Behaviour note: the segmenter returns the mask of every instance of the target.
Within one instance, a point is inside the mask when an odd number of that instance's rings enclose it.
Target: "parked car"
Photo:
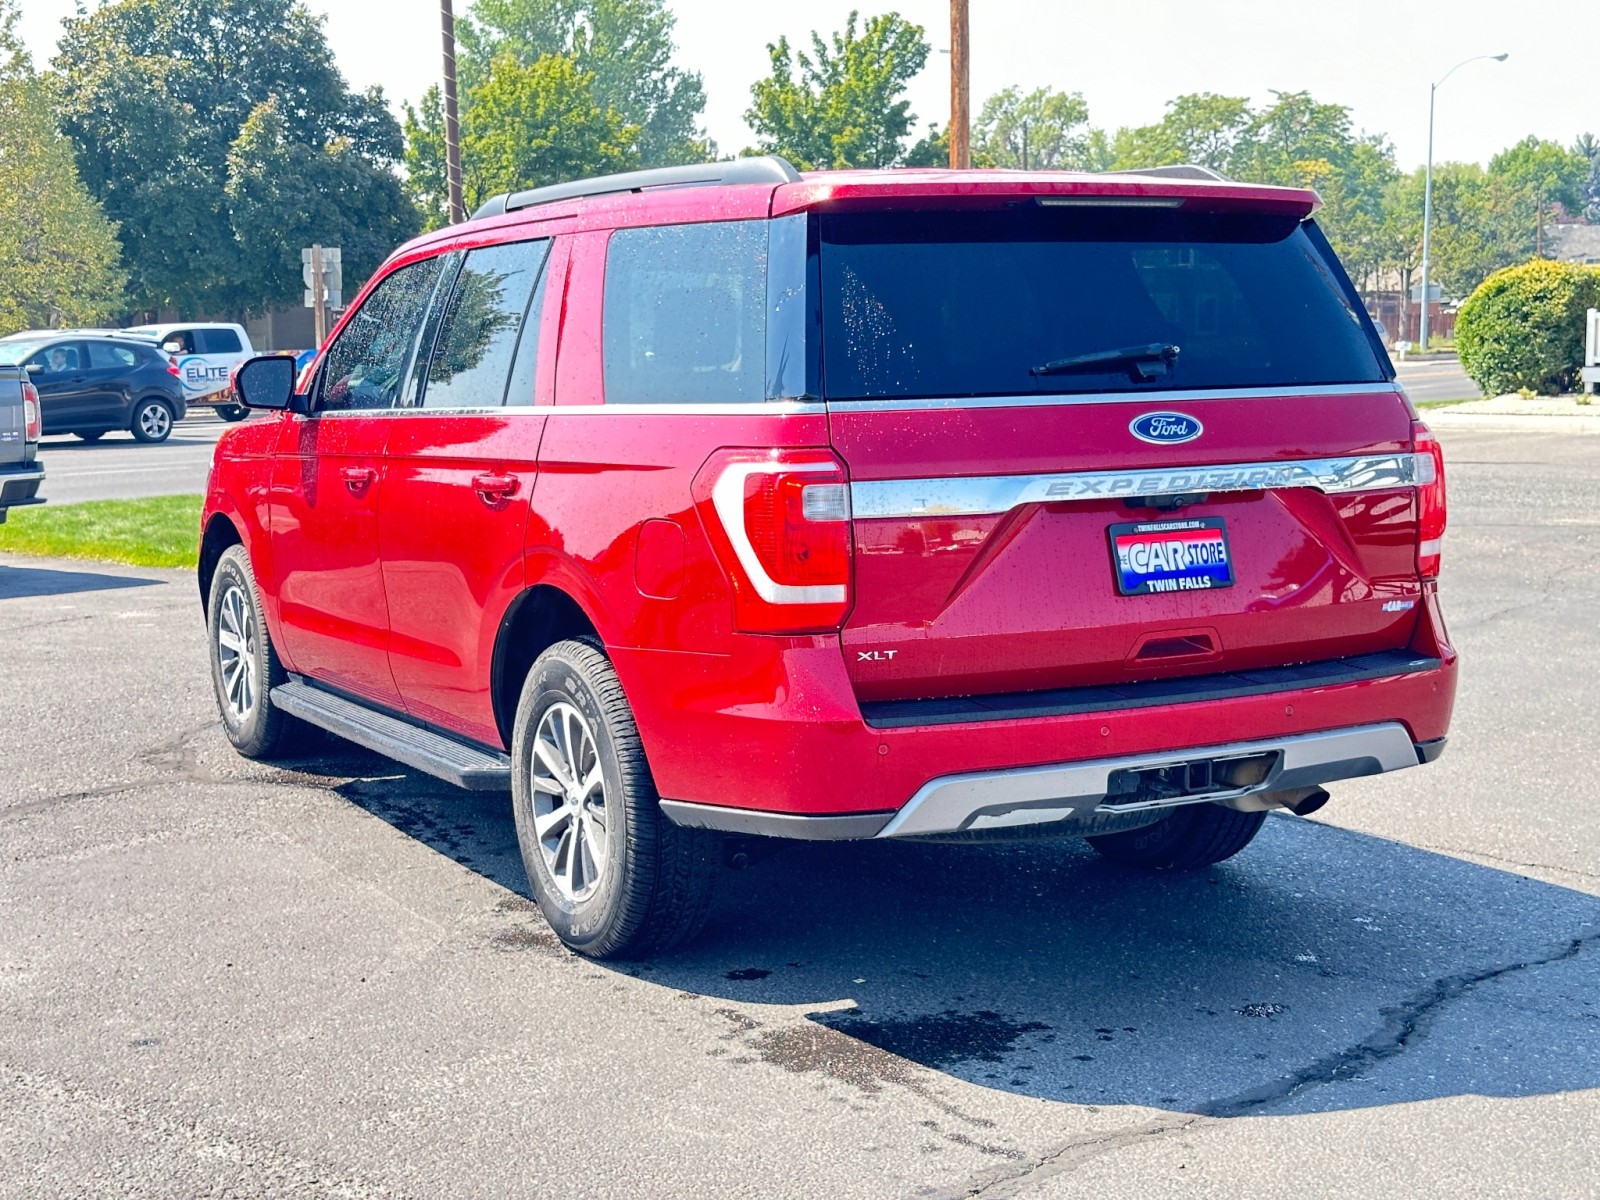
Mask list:
[[[163,443],[187,411],[184,391],[165,356],[148,340],[90,332],[34,331],[0,339],[0,365],[22,366],[37,389],[42,411],[43,434],[72,433],[87,441],[96,441],[109,431],[128,430],[140,442]]]
[[[227,323],[196,323],[190,322],[136,326],[124,331],[126,335],[147,338],[158,344],[169,356],[181,382],[189,405],[214,407],[220,417],[230,421],[242,420],[249,413],[232,395],[230,382],[233,369],[255,354],[248,333],[242,325]]]
[[[1436,594],[1446,505],[1440,447],[1407,400],[1354,290],[1312,217],[1315,193],[1176,175],[875,171],[802,176],[772,157],[614,177],[517,193],[396,251],[345,317],[302,387],[284,358],[247,361],[236,378],[243,401],[278,413],[219,441],[204,508],[199,579],[223,729],[246,756],[282,754],[309,723],[469,788],[509,789],[523,860],[541,910],[566,944],[592,957],[647,955],[688,937],[705,917],[721,852],[750,838],[971,840],[1083,835],[1109,859],[1152,869],[1203,868],[1241,851],[1273,810],[1310,813],[1334,781],[1418,766],[1442,753],[1458,670]]]
[[[38,442],[41,435],[40,405],[38,393],[22,368],[14,365],[0,366],[0,524],[5,523],[9,508],[45,503],[37,494],[45,476],[43,465],[37,461]]]

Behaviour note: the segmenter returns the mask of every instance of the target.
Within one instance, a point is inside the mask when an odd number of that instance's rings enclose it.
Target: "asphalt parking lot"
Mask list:
[[[1595,594],[1600,585],[1600,437],[1441,426],[1452,473],[1445,609],[1466,661],[1450,751],[1435,767],[1341,785],[1314,819],[1277,816],[1243,856],[1197,876],[1153,877],[1113,868],[1075,844],[805,846],[728,875],[707,933],[685,952],[649,966],[599,966],[561,950],[530,906],[505,797],[470,795],[338,745],[282,768],[240,761],[216,728],[192,574],[0,557],[0,1196],[200,1196],[963,1197],[1600,1196],[1600,853]]]

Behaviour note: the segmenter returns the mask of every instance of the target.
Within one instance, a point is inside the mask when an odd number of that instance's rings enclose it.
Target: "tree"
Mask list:
[[[120,267],[116,231],[78,177],[70,145],[55,127],[49,83],[37,76],[14,31],[19,15],[13,0],[0,0],[0,189],[0,335],[24,329],[98,323],[120,308],[125,277]]]
[[[416,231],[416,216],[398,197],[391,168],[400,155],[399,128],[377,89],[353,94],[335,66],[322,24],[299,0],[114,0],[92,13],[67,20],[56,60],[62,129],[73,142],[84,181],[118,225],[137,306],[212,315],[258,312],[300,291],[298,268],[269,284],[263,271],[271,230],[252,227],[233,208],[235,198],[260,194],[251,178],[279,194],[276,205],[246,204],[252,221],[271,220],[301,205],[322,215],[328,224],[310,233],[323,244],[360,247],[344,264],[358,278],[376,266],[380,252]],[[251,164],[249,154],[271,150],[271,157]]]
[[[1584,206],[1583,213],[1585,220],[1591,223],[1600,223],[1600,139],[1590,132],[1577,137],[1573,147],[1573,152],[1583,158],[1587,166],[1587,170],[1582,189]]]
[[[1210,93],[1193,93],[1180,96],[1167,103],[1167,112],[1160,123],[1150,126],[1119,129],[1110,144],[1112,161],[1117,170],[1185,163],[1202,165],[1221,172],[1227,172],[1253,119],[1247,99]]]
[[[1026,94],[1012,86],[992,96],[984,103],[974,130],[974,161],[986,166],[1044,169],[1083,169],[1086,165],[1088,142],[1088,108],[1081,94],[1060,92],[1042,87]]]
[[[706,105],[701,75],[672,66],[674,17],[662,0],[478,0],[457,27],[462,49],[463,114],[470,111],[476,86],[507,56],[526,69],[548,54],[567,57],[588,81],[595,110],[616,112],[620,127],[633,128],[630,156],[644,167],[706,161],[715,157],[715,147],[697,126]],[[572,136],[569,151],[581,157],[585,152]]]
[[[1531,135],[1492,158],[1489,165],[1490,176],[1502,181],[1515,198],[1517,209],[1523,221],[1533,232],[1536,252],[1542,252],[1544,227],[1547,213],[1554,204],[1573,214],[1580,214],[1586,203],[1585,189],[1591,165],[1580,153]]]
[[[903,95],[910,80],[922,70],[931,52],[922,28],[893,13],[870,18],[858,31],[859,14],[852,10],[843,32],[834,34],[828,43],[814,31],[811,52],[795,52],[785,37],[767,47],[773,71],[752,86],[753,105],[745,114],[764,152],[784,155],[802,169],[893,166],[902,162],[914,117]]]

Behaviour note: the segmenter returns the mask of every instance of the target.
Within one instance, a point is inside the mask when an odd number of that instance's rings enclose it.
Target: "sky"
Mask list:
[[[1481,161],[1531,133],[1569,145],[1580,132],[1600,130],[1600,4],[1592,0],[1318,0],[1078,0],[971,0],[973,115],[985,97],[1009,85],[1083,93],[1094,125],[1110,128],[1159,121],[1166,101],[1185,92],[1212,91],[1268,102],[1272,91],[1308,90],[1320,101],[1347,105],[1358,130],[1387,134],[1404,169],[1422,165],[1427,147],[1429,85],[1469,56],[1510,53],[1505,63],[1474,62],[1461,68],[1438,92],[1434,159]],[[677,17],[678,64],[702,73],[707,96],[704,126],[725,154],[754,142],[744,119],[751,84],[770,69],[765,45],[781,35],[808,45],[810,30],[839,30],[853,6],[868,14],[892,10],[924,26],[935,50],[949,47],[948,0],[811,0],[802,6],[719,0],[667,0]],[[326,15],[329,40],[348,79],[357,88],[379,83],[397,111],[401,100],[415,101],[438,76],[440,51],[437,0],[305,0],[312,10]],[[71,15],[79,0],[24,0],[21,34],[39,62],[49,60],[63,17]],[[948,119],[948,56],[936,52],[908,93],[920,125]]]

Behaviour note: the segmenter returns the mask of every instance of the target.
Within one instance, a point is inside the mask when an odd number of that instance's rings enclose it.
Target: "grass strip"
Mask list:
[[[144,567],[194,567],[197,561],[198,527],[203,497],[197,495],[178,495],[122,500],[105,500],[66,505],[49,504],[9,510],[7,522],[0,526],[0,552],[38,556],[98,560]]]

